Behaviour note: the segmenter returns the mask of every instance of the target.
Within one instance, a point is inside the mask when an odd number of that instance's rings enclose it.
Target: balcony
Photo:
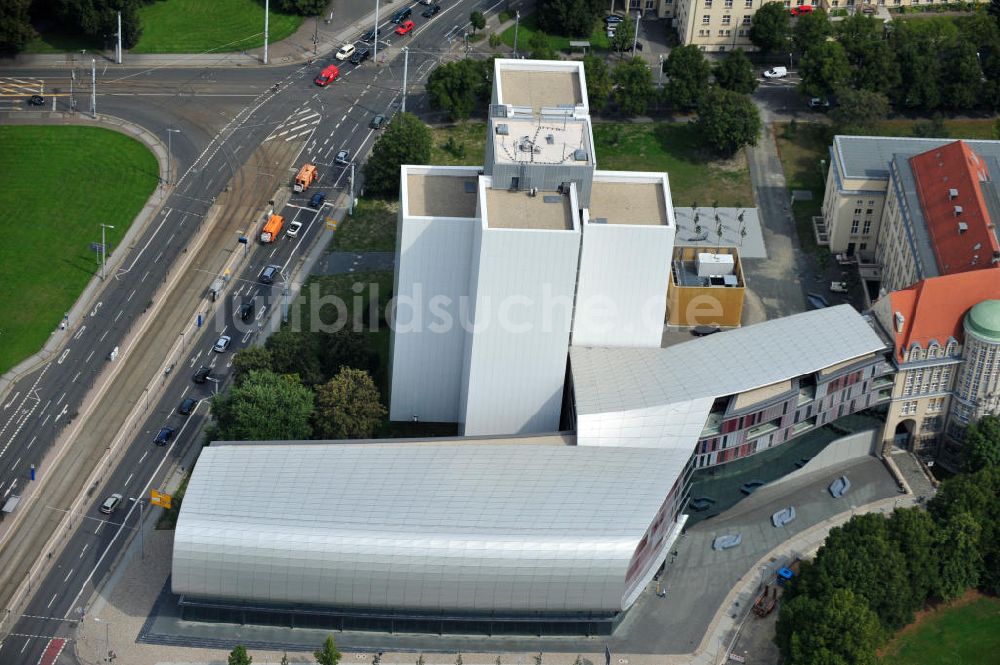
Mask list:
[[[779,427],[780,419],[774,419],[774,420],[751,427],[747,432],[747,440],[753,439],[770,433],[776,431]]]

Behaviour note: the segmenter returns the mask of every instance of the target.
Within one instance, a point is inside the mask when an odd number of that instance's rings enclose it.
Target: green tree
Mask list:
[[[1000,0],[991,0],[987,6],[987,11],[990,16],[996,21],[1000,22]]]
[[[79,31],[88,36],[103,41],[111,41],[117,30],[117,13],[121,11],[122,31],[122,40],[124,48],[130,48],[135,45],[141,34],[137,0],[54,0],[51,6],[55,11],[55,16],[68,28]]]
[[[943,54],[942,83],[942,101],[944,105],[953,110],[964,110],[972,108],[978,103],[983,73],[979,64],[979,56],[974,45],[964,41],[960,41]]]
[[[943,117],[940,113],[936,113],[929,119],[916,121],[913,126],[912,133],[914,137],[927,138],[946,138],[948,134]]]
[[[317,388],[317,401],[315,418],[317,434],[322,438],[331,439],[362,439],[371,438],[388,413],[381,403],[378,390],[367,371],[350,368],[344,368],[331,380]]]
[[[942,55],[957,44],[959,39],[958,29],[954,22],[944,17],[933,17],[917,21],[894,20],[891,25],[890,47],[899,65],[900,81],[893,96],[897,104],[909,108],[921,108],[932,111],[943,103],[942,91],[944,86]]]
[[[485,28],[486,22],[484,15],[479,10],[473,10],[470,15],[470,22],[473,28],[474,34],[480,29]]]
[[[294,376],[283,376],[267,371],[251,371],[239,385],[235,385],[227,392],[216,395],[212,401],[212,411],[218,423],[219,438],[225,440],[308,440],[312,434],[311,420],[314,398],[313,393]]]
[[[612,83],[610,72],[604,59],[598,56],[588,55],[583,60],[588,96],[591,108],[598,112],[604,109],[611,95]]]
[[[792,43],[797,52],[804,53],[813,46],[826,41],[833,31],[827,12],[821,7],[816,7],[813,12],[798,17],[792,30]]]
[[[761,123],[759,111],[748,96],[716,87],[709,90],[702,98],[698,110],[697,128],[705,143],[716,151],[729,156],[746,145],[755,145],[761,129]]]
[[[749,36],[752,43],[764,52],[772,53],[786,51],[790,44],[790,17],[788,9],[780,2],[768,2],[760,7],[753,15]]]
[[[875,613],[867,606],[864,599],[847,589],[834,589],[829,595],[816,598],[800,594],[780,606],[775,640],[787,663],[791,665],[876,665],[879,661],[876,651],[885,637]]]
[[[328,0],[279,0],[276,6],[272,4],[272,11],[277,8],[280,12],[287,13],[297,14],[305,16],[317,16],[323,13],[328,3]]]
[[[811,47],[803,56],[800,61],[799,70],[802,80],[799,89],[800,93],[808,97],[826,97],[830,95],[847,81],[850,75],[850,69],[844,49],[838,42],[825,41]]]
[[[838,103],[836,107],[832,109],[829,115],[837,133],[846,134],[867,134],[889,114],[889,100],[884,94],[865,90],[858,90],[844,86],[836,91]]]
[[[233,379],[235,384],[241,383],[251,371],[274,371],[272,360],[271,353],[266,347],[260,346],[251,346],[236,352],[233,357]]]
[[[365,188],[374,194],[397,197],[400,183],[400,166],[404,164],[427,164],[430,160],[432,142],[431,133],[425,124],[414,115],[404,112],[396,116],[375,144],[370,157],[364,167]]]
[[[751,94],[757,89],[757,79],[753,65],[742,49],[735,49],[728,52],[724,58],[714,67],[714,77],[717,84],[725,89],[742,94]]]
[[[370,351],[367,344],[366,336],[372,334],[367,332],[356,332],[345,328],[331,334],[315,333],[323,377],[327,379],[334,376],[345,367],[374,371],[378,369],[379,360],[377,355]]]
[[[283,653],[281,660],[279,664],[280,665],[289,665],[288,656],[287,658],[287,653]]]
[[[342,655],[336,647],[334,640],[332,636],[328,636],[321,650],[314,652],[315,657],[318,665],[338,665],[341,659]]]
[[[851,84],[855,87],[887,94],[899,85],[899,68],[884,36],[883,22],[865,14],[855,13],[839,23],[837,29],[838,42],[843,46],[851,71]]]
[[[610,40],[611,49],[619,53],[619,58],[623,57],[624,52],[629,51],[633,48],[636,28],[635,22],[631,16],[627,14],[622,22],[618,24],[614,35]]]
[[[965,471],[974,472],[987,467],[1000,467],[1000,416],[992,415],[986,415],[966,429],[964,438],[963,461]]]
[[[548,33],[568,37],[589,37],[593,30],[599,14],[605,5],[594,0],[539,0],[536,5],[536,10],[535,14],[539,27]]]
[[[625,60],[617,64],[613,72],[613,79],[616,87],[612,95],[621,113],[627,116],[643,115],[647,110],[649,102],[653,99],[655,90],[653,85],[651,73],[646,63],[642,58],[637,57]]]
[[[293,331],[287,328],[283,328],[271,335],[265,342],[265,349],[270,355],[270,370],[278,374],[295,375],[307,386],[312,386],[323,381],[323,373],[319,358],[319,349],[317,345],[317,338],[309,333]]]
[[[905,563],[910,587],[913,592],[915,606],[925,603],[935,591],[940,563],[939,549],[937,545],[939,537],[936,523],[927,511],[917,508],[895,509],[888,521],[888,537],[901,554]]]
[[[483,65],[479,60],[463,59],[453,62],[441,64],[433,70],[428,78],[427,91],[432,108],[447,111],[453,121],[467,118],[480,106],[485,107],[489,98],[489,87],[486,83],[483,74]]]
[[[228,665],[252,665],[252,657],[247,652],[245,647],[241,645],[237,645],[231,652],[228,657]]]
[[[941,565],[936,592],[939,597],[945,600],[956,598],[970,588],[978,585],[983,567],[983,558],[980,548],[980,540],[982,529],[973,516],[966,512],[960,512],[940,527],[939,552]]]
[[[701,98],[708,88],[711,66],[698,46],[693,44],[673,48],[668,57],[665,69],[668,79],[664,87],[664,94],[666,98],[674,108],[686,110],[696,108]]]
[[[34,30],[30,21],[29,9],[31,5],[31,0],[5,0],[0,6],[0,53],[15,53],[21,51],[34,36]]]
[[[552,47],[547,34],[540,31],[531,35],[527,42],[530,53],[532,59],[548,60],[557,59],[556,52]]]

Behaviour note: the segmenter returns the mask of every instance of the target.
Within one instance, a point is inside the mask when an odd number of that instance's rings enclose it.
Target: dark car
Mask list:
[[[613,14],[605,17],[605,23],[609,26],[618,24],[624,21],[624,19],[622,16]]]
[[[369,129],[379,130],[385,125],[386,119],[384,115],[380,114],[374,116],[369,125]]]
[[[260,274],[259,281],[264,284],[270,285],[274,283],[275,279],[280,273],[280,266],[274,265],[268,265]]]
[[[359,65],[370,57],[371,53],[370,49],[366,47],[362,47],[357,49],[350,59],[350,62],[355,65]]]
[[[392,23],[398,24],[407,19],[411,16],[412,12],[412,8],[407,7],[398,11],[393,15],[392,19]]]
[[[819,294],[813,293],[807,293],[807,303],[810,309],[821,309],[829,307],[829,303],[825,297]]]
[[[721,332],[721,327],[714,325],[697,325],[691,331],[691,335],[698,337],[706,336],[720,332]]]
[[[184,399],[180,404],[177,411],[181,415],[187,415],[191,414],[198,402],[198,400],[194,398],[189,398]]]
[[[165,426],[160,428],[153,441],[155,445],[162,446],[166,445],[173,437],[175,430],[173,427]]]
[[[255,311],[255,299],[252,299],[240,305],[238,311],[238,315],[241,321],[248,322],[253,319]]]
[[[36,94],[30,96],[29,100],[29,104],[33,106],[42,106],[45,101],[44,96]]]
[[[309,202],[309,206],[313,208],[319,208],[323,206],[325,202],[326,194],[321,192],[316,192],[311,198]]]
[[[366,42],[370,42],[374,41],[377,37],[381,36],[381,30],[376,28],[372,28],[361,37],[362,41]]]
[[[193,380],[195,383],[204,384],[211,375],[211,368],[204,366],[200,366],[193,376]]]
[[[435,16],[441,9],[441,5],[433,4],[420,14],[425,18],[431,18]]]

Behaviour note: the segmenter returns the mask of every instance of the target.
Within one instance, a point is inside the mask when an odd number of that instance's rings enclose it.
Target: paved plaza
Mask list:
[[[720,246],[737,248],[742,259],[766,259],[767,255],[757,209],[752,208],[674,207],[674,213],[677,229],[675,242],[677,246],[697,246],[712,249]],[[716,232],[721,223],[722,229],[721,239]]]

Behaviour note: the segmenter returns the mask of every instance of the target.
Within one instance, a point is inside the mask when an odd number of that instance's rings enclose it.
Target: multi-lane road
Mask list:
[[[194,320],[183,322],[181,352],[176,361],[168,344],[157,350],[167,369],[155,393],[132,394],[130,408],[142,413],[119,462],[99,487],[89,488],[75,527],[44,579],[32,581],[31,599],[0,647],[0,662],[31,664],[51,660],[72,634],[91,593],[100,586],[122,548],[138,530],[138,506],[128,499],[148,496],[195,439],[209,410],[203,401],[192,415],[181,417],[176,408],[184,397],[206,398],[220,383],[193,384],[191,375],[200,365],[212,366],[213,378],[225,383],[233,353],[255,341],[265,319],[273,313],[290,270],[318,236],[333,205],[348,185],[347,168],[332,163],[337,150],[347,149],[355,160],[364,156],[376,137],[367,124],[376,113],[391,115],[399,108],[404,72],[401,46],[408,46],[407,89],[418,91],[436,62],[457,55],[450,50],[472,10],[496,6],[488,0],[466,0],[446,7],[432,20],[420,18],[421,5],[413,5],[417,28],[410,37],[395,36],[385,20],[378,63],[342,64],[340,78],[326,89],[313,86],[312,79],[333,56],[319,57],[313,63],[280,68],[188,69],[98,70],[97,111],[143,126],[163,138],[172,128],[171,145],[176,182],[167,187],[165,204],[132,246],[107,280],[92,309],[79,320],[69,322],[69,340],[54,358],[18,381],[0,405],[0,493],[17,481],[22,487],[65,425],[73,419],[113,350],[137,353],[150,336],[128,337],[131,329],[164,286],[179,276],[171,273],[215,204],[237,180],[252,191],[255,185],[247,181],[245,165],[263,153],[283,156],[285,173],[265,174],[287,184],[297,165],[310,160],[320,169],[320,183],[301,195],[293,195],[281,211],[287,220],[305,224],[296,239],[282,235],[276,243],[248,245],[249,256],[238,261],[222,307],[199,328]],[[70,76],[47,69],[17,71],[16,79],[68,100]],[[179,280],[199,299],[216,276],[194,265]],[[51,505],[44,492],[17,510],[47,513],[46,522],[55,522],[70,505]],[[11,556],[4,562],[15,584],[22,581],[33,560]],[[282,280],[270,287],[256,279],[264,266],[283,266]],[[177,429],[169,446],[156,447],[151,439],[163,424]],[[100,514],[98,506],[113,492],[126,498],[111,516]],[[242,322],[232,312],[253,297],[257,304],[253,321]],[[306,206],[309,194],[327,192],[327,206],[317,211]],[[247,219],[243,230],[254,240],[265,209]],[[224,354],[211,351],[220,334],[231,335],[234,345]],[[80,73],[74,82],[77,110],[89,107],[89,94],[79,89]],[[4,557],[17,540],[31,537],[20,532],[4,544]],[[234,232],[227,241],[231,251],[241,251]],[[253,192],[265,201],[274,191]],[[76,467],[59,472],[85,472]],[[22,528],[32,527],[26,515]]]

